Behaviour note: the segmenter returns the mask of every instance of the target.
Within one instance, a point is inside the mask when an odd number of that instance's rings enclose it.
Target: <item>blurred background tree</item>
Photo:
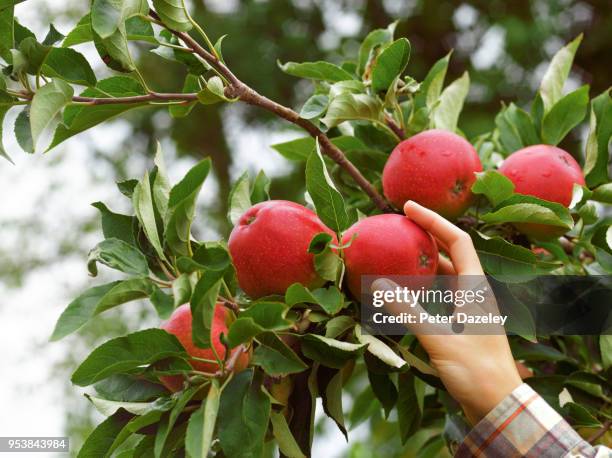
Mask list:
[[[501,103],[515,101],[521,107],[533,96],[551,55],[581,32],[585,34],[569,80],[572,90],[585,82],[591,85],[591,94],[598,94],[609,86],[610,43],[612,39],[612,12],[608,1],[541,0],[493,1],[357,0],[193,0],[191,7],[195,19],[215,38],[225,34],[224,56],[238,77],[263,94],[288,106],[299,107],[308,95],[308,87],[277,69],[277,62],[329,59],[337,62],[354,53],[360,39],[370,30],[399,20],[396,36],[407,36],[413,46],[408,72],[420,80],[435,61],[454,49],[449,71],[448,82],[468,70],[473,83],[459,125],[469,139],[491,128]],[[122,120],[94,129],[94,134],[72,140],[64,147],[71,155],[52,152],[38,166],[38,176],[17,153],[17,171],[4,162],[0,167],[0,194],[31,194],[22,204],[30,211],[19,211],[10,206],[0,213],[0,290],[31,303],[30,311],[40,306],[28,291],[34,284],[57,281],[47,273],[70,258],[78,264],[83,285],[86,280],[84,261],[87,251],[99,239],[98,216],[94,210],[62,213],[58,218],[58,209],[73,206],[75,191],[69,181],[79,174],[95,200],[107,200],[111,193],[102,184],[139,176],[152,159],[156,141],[162,141],[171,168],[186,169],[187,165],[204,156],[212,156],[217,189],[206,191],[194,232],[198,238],[215,238],[228,235],[227,202],[214,196],[227,194],[231,183],[245,169],[264,169],[273,177],[271,197],[303,201],[303,171],[266,147],[271,143],[299,135],[290,127],[260,109],[239,105],[196,106],[189,119],[172,119],[163,107],[158,110],[136,110]],[[85,352],[110,334],[119,335],[152,319],[148,308],[136,306],[110,312],[103,325],[85,327],[53,361],[57,380],[68,380],[67,374]],[[374,412],[366,427],[357,428],[351,442],[350,457],[373,456],[384,451],[385,456],[413,456],[414,445],[401,448],[392,428]],[[50,17],[64,34],[83,15],[85,6],[75,1],[58,4],[49,0],[29,0],[17,7],[17,16],[33,18],[25,24],[42,36]],[[183,66],[163,62],[144,45],[139,45],[138,64],[152,88],[162,91],[180,90],[185,76]],[[72,450],[78,450],[80,441],[93,427],[95,416],[75,394],[74,390],[64,382],[65,395],[60,399],[65,413],[64,430],[73,438]],[[44,345],[56,317],[65,304],[57,303],[41,325],[42,335],[32,336],[28,346]],[[583,139],[579,135],[567,138],[561,146],[579,158]],[[8,314],[9,300],[0,305],[0,316],[8,326],[15,312]],[[335,443],[338,456],[349,455],[342,443]],[[364,388],[356,376],[352,391],[359,394]],[[57,292],[57,300],[66,300],[73,291]],[[27,184],[27,180],[35,181],[38,195]],[[434,443],[428,456],[439,456]],[[46,395],[34,387],[34,397]],[[419,440],[427,440],[427,430]],[[66,282],[72,289],[76,281]],[[366,419],[356,418],[355,425]]]

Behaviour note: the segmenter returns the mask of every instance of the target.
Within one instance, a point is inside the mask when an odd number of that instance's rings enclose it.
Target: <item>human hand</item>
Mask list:
[[[522,383],[510,350],[508,339],[504,333],[493,335],[477,335],[455,334],[447,327],[439,326],[439,332],[432,331],[431,325],[412,324],[408,325],[429,355],[431,363],[438,372],[441,380],[449,392],[461,405],[469,421],[475,424],[489,412],[509,394]],[[450,260],[440,255],[439,274],[464,276],[469,275],[484,276],[475,248],[469,235],[436,213],[409,200],[405,205],[404,210],[407,216],[433,236],[442,250],[449,255]],[[394,290],[398,285],[387,279],[379,279],[373,283],[372,288],[379,290]],[[391,311],[400,309],[398,304],[388,304]]]

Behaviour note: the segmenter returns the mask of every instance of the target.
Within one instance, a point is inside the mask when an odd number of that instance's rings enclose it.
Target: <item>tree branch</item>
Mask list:
[[[612,426],[612,420],[607,420],[602,426],[600,429],[595,432],[592,436],[588,438],[588,442],[592,444],[599,439],[605,435]]]
[[[151,92],[145,95],[124,97],[101,98],[77,96],[72,96],[72,101],[78,103],[82,103],[90,105],[127,104],[152,102],[159,101],[166,101],[189,102],[197,100],[197,93],[165,93]],[[34,93],[20,92],[13,95],[23,99],[30,100],[34,97]]]
[[[228,83],[224,94],[229,98],[236,98],[248,104],[260,107],[302,128],[319,141],[322,151],[344,169],[364,191],[382,212],[393,212],[392,208],[385,199],[375,188],[347,158],[343,152],[331,142],[329,138],[314,124],[308,120],[301,118],[297,112],[263,96],[239,80],[227,66],[215,56],[204,48],[186,32],[179,32],[169,28],[167,29],[181,40],[199,56],[207,62],[214,70],[225,78]],[[160,20],[159,16],[152,10],[151,15],[154,20]]]

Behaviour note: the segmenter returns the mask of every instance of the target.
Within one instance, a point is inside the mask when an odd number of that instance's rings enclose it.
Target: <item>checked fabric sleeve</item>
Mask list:
[[[481,457],[486,458],[526,457],[541,458],[563,458],[578,457],[597,458],[612,457],[612,452],[609,448],[602,446],[593,447],[576,433],[568,423],[527,384],[521,384],[470,431],[456,452],[455,458]]]

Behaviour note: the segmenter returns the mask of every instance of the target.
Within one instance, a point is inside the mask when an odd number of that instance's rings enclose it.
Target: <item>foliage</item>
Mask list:
[[[225,365],[212,378],[194,371],[177,339],[158,329],[141,330],[109,341],[94,350],[73,374],[72,382],[96,390],[88,399],[108,418],[95,429],[79,453],[83,456],[170,456],[184,452],[191,456],[262,456],[265,444],[274,439],[286,457],[310,455],[316,399],[322,397],[324,410],[344,434],[369,415],[384,422],[395,408],[402,444],[433,451],[460,441],[465,421],[438,381],[417,341],[364,335],[358,323],[358,305],[344,289],[341,247],[330,248],[331,239],[316,238],[311,245],[317,271],[329,283],[312,291],[296,283],[282,296],[252,300],[240,292],[224,241],[194,241],[190,231],[198,195],[212,167],[208,158],[198,163],[174,187],[167,179],[162,152],[158,151],[154,167],[139,180],[121,183],[118,189],[132,201],[133,215],[119,215],[98,202],[105,239],[92,250],[87,265],[94,276],[100,264],[127,274],[125,279],[89,289],[69,304],[57,323],[52,339],[61,339],[108,309],[147,296],[161,318],[167,318],[175,306],[189,301],[194,319],[194,344],[210,347],[212,309],[220,293],[238,310],[224,343],[231,348],[243,345],[253,350],[252,367],[236,375]],[[27,151],[48,151],[70,137],[133,108],[167,103],[171,116],[186,117],[194,106],[243,101],[262,107],[304,128],[310,136],[273,146],[284,157],[304,164],[309,200],[322,220],[340,235],[360,215],[390,209],[379,202],[380,176],[388,154],[401,139],[432,127],[455,131],[470,85],[468,72],[444,86],[450,55],[441,58],[420,83],[405,73],[412,49],[408,39],[394,37],[395,25],[369,32],[354,59],[337,64],[323,61],[278,64],[285,73],[312,81],[313,91],[297,118],[236,80],[223,61],[222,37],[214,45],[179,0],[153,0],[154,13],[144,0],[93,0],[90,11],[65,38],[52,27],[41,42],[13,17],[14,0],[0,4],[3,67],[0,82],[0,122],[10,107],[23,107],[14,132]],[[590,100],[588,85],[564,95],[563,90],[581,37],[556,53],[528,111],[508,103],[495,118],[495,129],[472,140],[485,167],[472,188],[479,200],[458,223],[470,231],[486,272],[493,275],[545,272],[592,275],[612,272],[611,221],[597,218],[602,205],[612,202],[607,166],[612,102],[609,89]],[[525,359],[536,375],[529,381],[577,426],[599,427],[610,414],[607,379],[610,374],[610,338],[540,338],[537,343],[512,337],[516,359]],[[536,143],[557,144],[587,117],[589,128],[584,167],[588,187],[576,187],[571,208],[514,193],[513,185],[495,170],[500,160],[519,148]],[[132,41],[143,42],[162,58],[181,63],[188,71],[183,86],[174,93],[153,92],[135,65],[129,46]],[[254,180],[243,174],[229,194],[229,219],[232,225],[251,204],[269,199],[269,181],[262,171]],[[516,231],[511,223],[532,223],[553,226],[567,232],[562,239],[545,243],[529,240]],[[99,80],[75,45],[91,41],[109,68],[123,74]],[[370,385],[359,392],[346,422],[342,393],[353,372],[367,375]],[[159,375],[185,374],[188,380],[183,391],[171,395],[159,383]],[[275,395],[272,384],[289,379],[294,389],[287,400]],[[559,402],[562,390],[576,402]],[[586,350],[599,344],[599,356]],[[129,383],[130,390],[112,389]],[[199,32],[198,41],[186,31]],[[0,141],[0,154],[8,157]],[[543,259],[536,248],[546,249]],[[77,95],[74,86],[85,87]]]

